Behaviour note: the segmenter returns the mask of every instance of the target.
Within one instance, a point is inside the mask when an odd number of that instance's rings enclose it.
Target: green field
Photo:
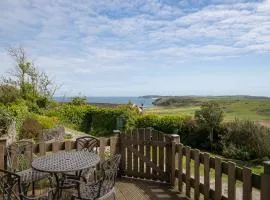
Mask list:
[[[270,124],[270,98],[258,97],[177,97],[177,100],[169,105],[163,106],[155,106],[151,108],[146,108],[146,113],[154,113],[158,114],[167,115],[181,114],[194,116],[196,110],[200,109],[200,104],[207,101],[215,101],[219,103],[223,107],[225,114],[225,121],[229,121],[236,118],[243,119],[247,119],[251,120],[258,121],[266,125]],[[166,99],[165,98],[161,104],[162,105],[167,104]]]

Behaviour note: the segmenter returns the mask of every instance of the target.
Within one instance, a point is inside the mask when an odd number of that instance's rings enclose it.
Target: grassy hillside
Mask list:
[[[248,119],[258,121],[262,121],[267,123],[268,119],[270,122],[270,98],[264,97],[237,96],[222,96],[220,97],[165,97],[158,99],[154,102],[156,106],[152,108],[146,110],[147,113],[169,114],[181,114],[194,115],[195,110],[199,109],[202,103],[208,101],[215,101],[222,105],[225,112],[225,120],[231,120],[236,117],[242,119]]]

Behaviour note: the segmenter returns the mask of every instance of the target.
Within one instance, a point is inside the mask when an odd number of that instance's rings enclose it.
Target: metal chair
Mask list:
[[[11,172],[15,173],[20,177],[20,181],[22,185],[24,190],[27,190],[30,185],[31,183],[32,185],[32,190],[34,195],[34,184],[35,182],[45,178],[50,178],[50,174],[48,173],[40,172],[36,170],[32,169],[31,164],[33,157],[33,143],[30,141],[22,140],[24,141],[20,141],[13,143],[7,147],[6,151],[7,157],[7,170]]]
[[[76,139],[76,149],[78,150],[82,150],[91,152],[98,153],[99,139],[93,136],[82,136],[84,137],[80,137]]]
[[[91,184],[92,183],[79,182],[78,185],[78,193],[73,194],[72,198],[74,199],[89,200],[93,200],[97,199],[101,200],[102,199],[106,199],[112,196],[115,200],[116,199],[114,187],[115,187],[115,184],[118,168],[120,161],[121,155],[116,155],[112,156],[102,164],[101,178],[98,182]]]
[[[18,174],[5,170],[0,169],[0,188],[2,192],[3,198],[3,200],[49,200],[53,199],[53,195],[54,191],[53,189],[49,189],[49,190],[42,194],[37,196],[33,196],[29,197],[26,193],[24,193],[21,182],[21,178]]]
[[[84,136],[76,139],[76,150],[79,151],[87,151],[91,152],[98,153],[98,150],[99,142],[98,138],[91,136]],[[79,180],[82,178],[86,183],[87,181],[87,175],[92,174],[94,173],[94,177],[95,175],[95,168],[92,168],[83,170],[80,171],[64,173],[65,174],[67,179],[72,179]]]

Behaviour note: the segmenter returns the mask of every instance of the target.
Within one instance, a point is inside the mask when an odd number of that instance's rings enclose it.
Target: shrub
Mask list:
[[[65,104],[62,104],[62,105],[46,111],[45,112],[44,114],[48,116],[52,116],[56,117],[63,123],[68,126],[73,128],[77,130],[81,130],[82,124],[85,123],[85,118],[87,117],[86,115],[89,110],[91,107],[87,105],[82,105],[78,106]]]
[[[39,135],[42,128],[40,124],[37,120],[30,118],[28,118],[23,121],[21,132],[19,134],[19,139],[37,139]]]
[[[58,107],[44,113],[48,116],[54,116],[58,118],[62,122],[66,125],[75,129],[81,131],[88,133],[91,131],[91,134],[102,135],[106,135],[111,134],[116,127],[116,120],[121,114],[124,118],[124,128],[127,129],[134,127],[137,116],[137,112],[133,108],[123,106],[114,108],[100,108],[88,105],[77,105],[63,104]]]
[[[7,134],[8,128],[11,124],[13,120],[13,117],[7,112],[8,111],[0,110],[0,137],[4,135],[5,134]]]
[[[19,91],[16,87],[4,84],[3,84],[1,85],[0,86],[0,103],[2,103],[6,105],[6,104],[14,102],[19,98]]]
[[[40,115],[33,115],[33,119],[37,120],[41,126],[42,129],[50,129],[56,127],[59,122],[58,118],[56,117],[51,117]]]
[[[84,105],[88,104],[88,102],[87,97],[81,97],[77,96],[79,97],[73,97],[71,103],[69,104],[78,105]]]
[[[16,122],[16,128],[18,132],[20,132],[22,125],[23,121],[28,117],[30,116],[30,112],[28,110],[28,106],[27,106],[25,101],[21,100],[23,101],[17,101],[5,107],[4,106],[4,110],[11,114],[11,116],[13,116]]]
[[[153,127],[155,129],[169,134],[171,133],[175,133],[179,132],[182,128],[183,123],[185,119],[190,118],[186,116],[176,115],[161,116],[154,114],[145,114],[147,115],[143,115],[138,118],[136,123],[136,127],[141,128]]]
[[[143,115],[139,117],[138,118],[136,122],[136,127],[141,128],[154,127],[152,128],[157,127],[157,126],[160,116],[159,116],[155,114],[147,114]]]
[[[247,160],[265,157],[270,155],[270,129],[259,124],[255,122],[247,120],[240,120],[236,119],[235,121],[226,123],[225,126],[225,133],[221,135],[222,152],[224,156],[243,160]]]

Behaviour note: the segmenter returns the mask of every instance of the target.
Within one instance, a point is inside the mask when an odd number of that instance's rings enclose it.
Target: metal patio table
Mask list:
[[[32,165],[32,167],[36,170],[43,172],[48,172],[54,175],[54,176],[56,180],[57,198],[60,198],[60,187],[59,174],[61,174],[65,172],[70,172],[79,171],[93,167],[95,167],[100,161],[100,156],[92,152],[84,151],[66,151],[64,152],[59,152],[44,156],[39,157],[33,160]]]

